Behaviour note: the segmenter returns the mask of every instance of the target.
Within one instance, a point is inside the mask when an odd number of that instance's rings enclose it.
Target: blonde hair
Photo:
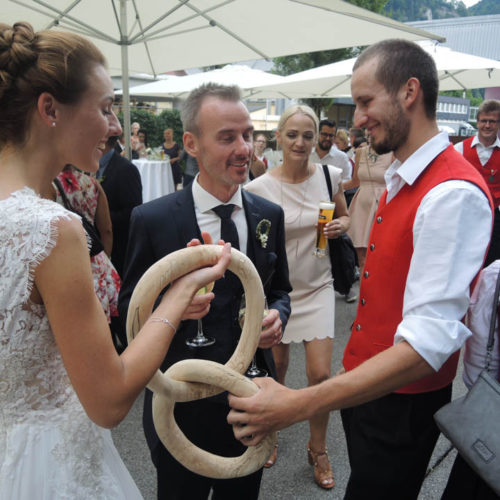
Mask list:
[[[289,107],[284,111],[279,120],[277,129],[280,133],[284,128],[287,120],[291,117],[296,114],[302,114],[309,117],[313,122],[315,126],[315,137],[316,139],[318,134],[319,128],[319,122],[318,118],[313,109],[306,105],[301,104],[299,105],[294,105]]]
[[[336,133],[336,138],[344,142],[346,147],[348,147],[349,143],[349,140],[347,132],[345,129],[338,129]]]

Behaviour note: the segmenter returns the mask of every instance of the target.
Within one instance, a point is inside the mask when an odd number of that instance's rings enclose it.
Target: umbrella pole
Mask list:
[[[122,84],[122,104],[124,128],[125,150],[125,155],[130,161],[131,153],[131,147],[130,110],[129,87],[128,51],[127,21],[126,0],[120,0],[120,12],[121,34],[121,42]]]

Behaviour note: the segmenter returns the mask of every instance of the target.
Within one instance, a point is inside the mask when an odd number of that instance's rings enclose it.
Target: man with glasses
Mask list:
[[[346,181],[351,179],[352,171],[352,167],[346,154],[338,149],[334,144],[336,133],[336,122],[332,120],[324,119],[320,121],[319,130],[319,136],[316,148],[312,151],[310,159],[312,163],[326,164],[336,166],[342,170],[342,180]]]
[[[500,124],[500,100],[485,100],[479,108],[477,115],[477,123],[478,133],[462,142],[456,144],[455,149],[463,155],[483,176],[489,188],[495,207],[494,226],[489,250],[485,262],[485,267],[500,257],[500,144],[500,140],[498,136]]]

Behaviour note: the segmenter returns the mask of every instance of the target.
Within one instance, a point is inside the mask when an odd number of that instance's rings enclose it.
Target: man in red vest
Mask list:
[[[478,109],[477,118],[478,134],[456,144],[455,149],[465,157],[479,172],[484,178],[494,202],[495,210],[493,231],[489,250],[485,262],[485,266],[500,258],[500,145],[500,140],[498,136],[500,125],[500,100],[485,100]]]
[[[483,263],[492,225],[492,205],[488,189],[482,177],[450,144],[447,135],[439,132],[436,121],[438,81],[434,60],[416,44],[402,40],[386,40],[370,47],[361,54],[354,67],[352,79],[352,96],[356,105],[355,126],[365,128],[371,137],[371,145],[379,155],[393,150],[396,159],[386,173],[387,190],[381,198],[369,241],[366,263],[362,277],[357,314],[343,360],[345,372],[313,387],[297,390],[288,389],[271,380],[255,379],[262,390],[250,398],[228,397],[233,409],[228,417],[237,438],[247,445],[257,444],[265,434],[329,410],[341,409],[351,468],[351,474],[345,495],[346,499],[416,499],[439,432],[433,420],[433,413],[451,399],[451,384],[456,372],[459,350],[471,333],[461,321],[468,307],[470,285]]]

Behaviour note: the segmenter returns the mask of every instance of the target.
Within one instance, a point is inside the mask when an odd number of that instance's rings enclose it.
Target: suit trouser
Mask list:
[[[439,435],[439,431],[433,419],[434,413],[451,399],[451,384],[445,388],[432,392],[417,394],[399,394],[393,393],[368,403],[344,410],[341,413],[347,443],[351,472],[344,499],[360,499],[409,500],[417,498],[432,453]]]
[[[204,477],[190,471],[176,461],[164,447],[160,446],[154,453],[154,462],[157,468],[158,490],[158,500],[206,500],[212,488],[213,490],[212,500],[254,500],[258,498],[262,473],[262,469],[250,475],[241,478],[218,480]],[[201,448],[218,455],[229,456],[240,456],[247,448],[234,438],[232,427],[225,421],[230,407],[220,402],[214,402],[210,400],[201,400],[194,403],[177,403],[174,412],[176,421],[188,439]]]

